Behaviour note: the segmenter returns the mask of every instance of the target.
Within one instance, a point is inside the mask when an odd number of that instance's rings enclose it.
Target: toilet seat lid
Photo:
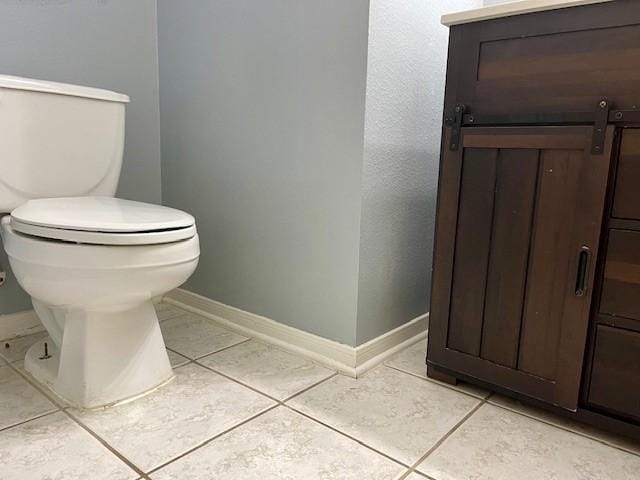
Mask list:
[[[11,212],[12,218],[20,223],[44,227],[93,232],[137,233],[186,228],[195,225],[194,217],[179,210],[163,206],[109,197],[67,197],[63,198],[31,199]]]
[[[192,216],[182,211],[162,206],[108,197],[72,197],[68,198],[37,199],[29,201],[14,210],[11,214],[11,226],[16,232],[48,239],[80,243],[108,245],[149,245],[174,242],[187,239],[196,235],[195,221]]]

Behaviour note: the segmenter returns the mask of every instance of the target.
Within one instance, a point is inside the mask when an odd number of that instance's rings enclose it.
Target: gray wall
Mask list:
[[[161,202],[161,180],[159,123],[156,6],[155,0],[1,0],[0,5],[0,73],[68,82],[105,88],[128,94],[132,100],[128,107],[124,164],[118,196],[157,203]],[[8,283],[0,289],[0,313],[9,313],[30,308],[30,301],[11,276]],[[0,264],[7,269],[8,264],[3,248]]]
[[[367,44],[368,0],[194,0],[187,2],[159,0],[159,29],[163,194],[164,203],[190,212],[196,216],[202,251],[199,267],[185,288],[208,297],[346,344],[355,345],[361,176]]]
[[[382,334],[426,312],[429,302],[434,223],[448,37],[448,29],[438,23],[442,14],[481,6],[481,0],[430,0],[371,0],[364,142],[357,337],[358,345]]]

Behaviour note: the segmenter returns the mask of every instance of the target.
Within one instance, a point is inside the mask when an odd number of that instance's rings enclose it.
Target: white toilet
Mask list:
[[[1,218],[1,235],[15,277],[32,299],[34,308],[49,334],[49,338],[32,346],[26,354],[25,369],[69,404],[84,408],[100,407],[143,395],[171,379],[173,375],[152,300],[185,282],[196,268],[199,256],[199,241],[192,215],[171,208],[114,198],[122,164],[126,95],[92,88],[0,75],[0,212],[11,213]]]

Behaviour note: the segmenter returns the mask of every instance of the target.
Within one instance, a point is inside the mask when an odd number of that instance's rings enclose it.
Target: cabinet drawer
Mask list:
[[[600,306],[600,313],[619,316],[640,320],[640,232],[612,229],[609,236],[601,301]]]
[[[596,339],[588,399],[589,403],[640,420],[640,333],[601,325],[597,327]]]
[[[621,146],[617,171],[615,191],[612,215],[615,218],[640,220],[640,182],[640,129],[624,129]]]

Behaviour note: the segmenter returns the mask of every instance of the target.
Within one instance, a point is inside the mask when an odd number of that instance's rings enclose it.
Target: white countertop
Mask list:
[[[501,4],[495,5],[459,12],[449,14],[442,16],[441,23],[446,26],[461,24],[493,19],[510,16],[543,11],[605,2],[614,0],[520,0]]]

